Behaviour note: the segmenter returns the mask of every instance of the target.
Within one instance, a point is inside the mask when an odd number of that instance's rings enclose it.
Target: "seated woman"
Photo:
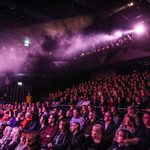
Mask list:
[[[23,132],[21,135],[20,139],[20,143],[16,146],[15,150],[27,150],[26,139],[26,133]]]
[[[69,126],[69,122],[66,120],[61,120],[59,124],[59,130],[56,134],[51,144],[50,142],[48,145],[48,148],[55,150],[65,150],[68,145],[68,142],[70,137]]]
[[[134,146],[130,144],[127,142],[125,141],[129,138],[130,138],[131,135],[129,131],[122,129],[117,133],[117,134],[115,139],[111,146],[110,146],[109,150],[132,150],[133,149],[134,150]]]
[[[11,140],[7,140],[9,141],[5,144],[3,149],[6,150],[12,150],[16,148],[16,147],[19,143],[20,135],[20,131],[18,127],[14,127],[11,132],[10,139]]]
[[[113,114],[113,121],[117,127],[118,126],[120,125],[122,120],[121,116],[117,107],[113,106],[111,107],[111,111]]]
[[[85,136],[89,136],[91,133],[93,125],[97,124],[99,122],[98,119],[96,112],[92,111],[94,112],[90,112],[89,115],[88,119],[89,117],[88,122],[87,120],[84,126],[83,131]]]
[[[26,139],[26,143],[25,143],[27,147],[27,150],[41,150],[40,141],[40,137],[38,132],[36,131],[32,131],[25,133]]]
[[[95,124],[92,129],[91,134],[91,135],[88,139],[87,137],[86,144],[86,149],[89,150],[104,150],[105,148],[105,141],[103,139],[103,134],[104,132],[102,126],[99,124]]]
[[[3,136],[0,140],[0,149],[3,149],[6,144],[10,139],[10,135],[12,130],[12,128],[8,126],[4,129],[3,134]]]
[[[129,131],[132,136],[134,136],[137,130],[137,125],[136,127],[135,119],[133,117],[126,115],[124,118],[123,122],[122,123],[119,127],[117,131],[117,132],[121,130],[122,129]]]

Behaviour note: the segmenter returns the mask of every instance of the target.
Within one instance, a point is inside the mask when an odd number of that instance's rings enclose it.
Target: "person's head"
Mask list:
[[[5,110],[4,112],[4,116],[9,117],[10,117],[11,112],[9,111],[11,110]]]
[[[36,107],[39,108],[40,108],[40,102],[36,102]]]
[[[56,121],[56,116],[52,114],[51,114],[48,119],[48,123],[50,124],[54,124]]]
[[[32,114],[28,112],[26,112],[25,117],[26,118],[32,118]]]
[[[112,112],[108,111],[107,111],[104,116],[104,121],[107,122],[112,122],[113,120],[113,116]]]
[[[135,103],[137,104],[141,103],[141,101],[140,97],[135,97]]]
[[[124,118],[123,122],[126,127],[132,127],[130,126],[135,127],[136,125],[135,120],[132,116],[126,115]]]
[[[84,111],[88,111],[88,109],[87,105],[82,105],[82,109],[83,113]]]
[[[45,106],[42,107],[42,112],[47,112],[47,110]]]
[[[91,112],[93,111],[93,107],[90,105],[88,105],[88,111]]]
[[[13,117],[17,117],[18,112],[16,111],[13,112]]]
[[[73,117],[72,116],[72,111],[69,109],[66,113],[66,117],[69,118]]]
[[[92,111],[94,112],[89,112],[89,116],[88,117],[90,121],[95,121],[97,118],[96,112]]]
[[[65,117],[65,111],[62,109],[60,109],[58,113],[59,118],[61,116]]]
[[[102,106],[101,108],[101,112],[104,114],[107,110],[106,106]]]
[[[32,106],[31,108],[31,112],[35,112],[36,109],[35,106]]]
[[[5,137],[10,137],[10,136],[12,129],[12,128],[8,126],[4,129],[3,134]]]
[[[116,142],[119,143],[124,143],[124,140],[130,137],[130,132],[126,130],[121,129],[123,130],[118,131],[116,137]]]
[[[41,115],[40,122],[41,126],[43,124],[44,125],[48,125],[48,117],[43,115],[42,117]]]
[[[71,124],[70,131],[73,133],[75,133],[79,131],[80,129],[80,124],[78,122],[74,122]]]
[[[103,129],[101,125],[99,124],[95,124],[92,128],[91,134],[92,138],[100,140],[102,139],[103,131]]]
[[[24,118],[24,114],[22,113],[18,113],[17,117],[19,120],[23,120]]]
[[[128,115],[133,114],[136,113],[134,111],[134,107],[132,106],[128,106],[127,109],[127,114],[130,114]]]
[[[74,109],[73,112],[73,116],[76,118],[78,118],[79,114],[79,111],[76,109]]]
[[[143,89],[141,89],[140,93],[141,91],[141,95],[145,95],[145,90]]]
[[[38,113],[41,114],[42,110],[42,108],[40,106],[38,109]]]
[[[25,146],[26,140],[26,135],[23,131],[20,138],[20,144],[24,144]]]
[[[143,118],[143,122],[145,126],[150,126],[150,113],[149,112],[145,112],[147,113],[144,113]]]
[[[69,130],[69,122],[68,121],[63,119],[63,121],[62,119],[59,123],[59,130],[63,132],[65,132]]]
[[[20,133],[21,135],[20,129],[18,127],[14,127],[11,132],[10,136],[13,141],[18,140],[20,137]]]
[[[4,132],[2,131],[4,130],[5,126],[4,124],[0,124],[0,132]]]
[[[115,115],[119,113],[118,108],[114,106],[111,107],[111,113],[112,111],[113,115]]]
[[[40,138],[38,137],[40,137],[38,133],[39,132],[33,131],[29,132],[27,132],[26,135],[26,144],[29,150],[40,150]]]
[[[54,114],[58,114],[58,109],[56,108],[54,108],[53,111]]]
[[[71,103],[70,106],[70,110],[73,110],[75,107],[73,103]]]
[[[27,106],[23,105],[22,107],[22,111],[25,112],[26,112],[27,108]]]

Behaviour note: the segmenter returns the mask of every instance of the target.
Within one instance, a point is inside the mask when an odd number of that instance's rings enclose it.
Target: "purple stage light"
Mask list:
[[[135,33],[139,34],[143,34],[145,30],[145,28],[143,24],[138,24],[140,25],[135,26],[134,31]]]

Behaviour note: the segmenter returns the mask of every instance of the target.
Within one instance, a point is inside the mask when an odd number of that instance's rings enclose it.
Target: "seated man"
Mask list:
[[[79,115],[79,111],[76,109],[74,109],[73,112],[73,116],[70,121],[70,125],[74,122],[78,122],[80,124],[80,128],[81,130],[84,124],[84,118],[83,117]]]
[[[53,140],[58,130],[58,125],[56,123],[56,116],[54,115],[50,115],[48,121],[49,125],[43,130],[42,134],[40,134],[41,140],[41,144],[42,148],[47,148],[48,147],[48,143],[51,143]]]
[[[70,134],[71,136],[69,129],[69,122],[66,120],[61,120],[59,124],[59,129],[54,138],[52,142],[48,144],[48,148],[55,150],[66,150],[66,149],[68,146],[70,138]]]
[[[96,112],[90,112],[88,117],[88,121],[86,122],[83,130],[85,135],[89,136],[91,133],[93,125],[97,124],[99,122],[97,118]]]
[[[70,127],[71,133],[70,142],[69,143],[68,150],[83,150],[84,149],[84,145],[85,139],[84,135],[80,130],[80,124],[77,122],[73,122],[71,125],[71,129]]]

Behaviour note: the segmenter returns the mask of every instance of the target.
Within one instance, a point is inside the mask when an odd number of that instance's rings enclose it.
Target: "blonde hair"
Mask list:
[[[94,127],[92,128],[95,128],[97,137],[100,141],[101,140],[103,135],[103,129],[101,125],[102,124],[96,124],[92,126]]]

